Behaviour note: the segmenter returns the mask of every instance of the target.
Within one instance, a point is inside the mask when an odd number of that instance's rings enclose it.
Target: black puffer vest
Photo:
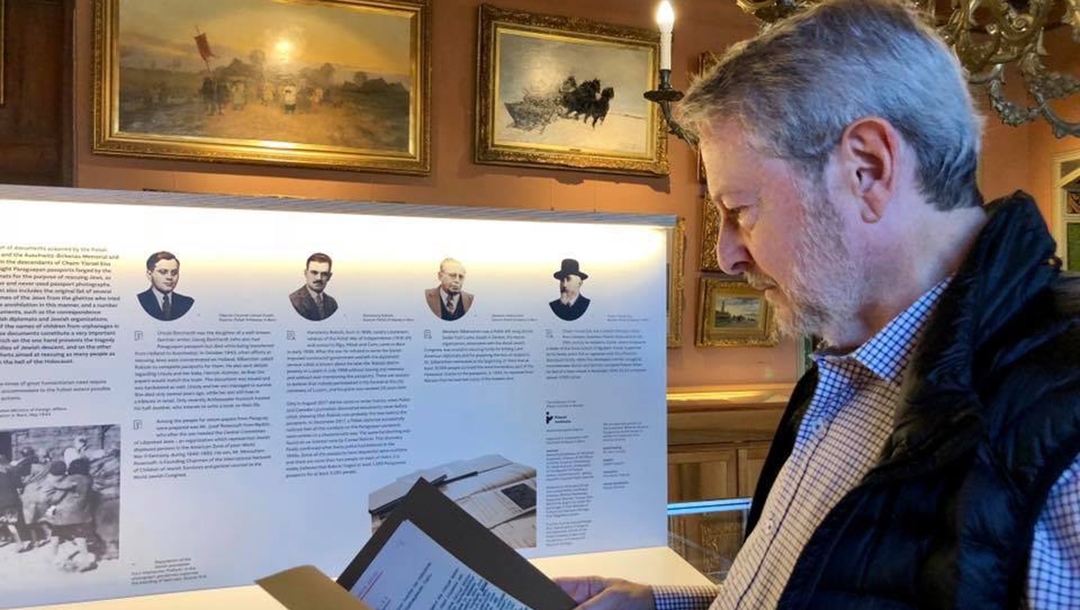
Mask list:
[[[777,607],[781,609],[1001,609],[1015,610],[1024,596],[1033,529],[1050,489],[1080,451],[1080,278],[1060,275],[1053,242],[1032,199],[1020,192],[992,204],[990,219],[942,297],[909,366],[891,436],[875,467],[825,518],[803,550]],[[764,501],[792,447],[798,427],[818,380],[813,369],[798,384],[778,430],[756,490],[748,528],[757,523]]]

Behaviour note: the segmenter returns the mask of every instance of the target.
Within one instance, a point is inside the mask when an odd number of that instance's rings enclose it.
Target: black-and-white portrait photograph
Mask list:
[[[296,312],[303,317],[311,321],[319,321],[329,318],[338,310],[338,303],[333,297],[326,293],[326,288],[333,275],[332,268],[333,263],[331,257],[321,252],[310,254],[305,264],[304,273],[305,284],[297,289],[289,295],[290,302]]]
[[[178,319],[185,315],[194,306],[194,298],[175,292],[180,280],[180,260],[169,251],[160,251],[150,255],[146,262],[146,274],[151,286],[137,295],[138,301],[147,314],[161,321],[170,321]]]
[[[552,311],[560,319],[567,321],[574,321],[584,315],[590,305],[590,299],[586,298],[581,292],[584,281],[590,276],[581,270],[579,262],[575,259],[562,259],[561,268],[552,275],[559,283],[560,297],[548,303]]]
[[[120,428],[116,425],[27,428],[0,430],[0,572],[7,577],[47,577],[51,574],[79,573],[119,566],[120,470]]]
[[[473,302],[475,296],[463,289],[466,276],[466,269],[462,263],[452,258],[446,258],[440,262],[439,268],[437,273],[438,285],[425,291],[425,299],[429,308],[433,314],[443,320],[450,321],[460,319],[467,313]]]

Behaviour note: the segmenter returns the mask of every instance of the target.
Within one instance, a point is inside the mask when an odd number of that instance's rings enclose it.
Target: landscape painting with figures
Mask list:
[[[714,327],[718,329],[731,328],[756,328],[759,323],[759,315],[763,306],[760,298],[752,297],[718,297],[714,305]]]
[[[702,277],[697,335],[695,344],[701,347],[730,347],[771,346],[777,343],[773,310],[761,290],[754,288],[745,281],[731,276],[718,277]]]
[[[130,132],[312,144],[407,152],[409,143],[410,51],[410,19],[389,13],[329,6],[296,5],[255,0],[121,0],[120,25],[120,130]]]
[[[524,144],[587,151],[613,152],[648,157],[652,125],[649,104],[642,96],[647,89],[652,69],[652,56],[648,48],[577,41],[519,31],[500,32],[498,43],[499,65],[494,135],[496,145]]]
[[[426,171],[426,44],[428,0],[340,0],[97,0],[96,48],[103,58],[96,75],[101,102],[96,111],[95,151],[117,154],[245,160],[313,165],[343,165]]]

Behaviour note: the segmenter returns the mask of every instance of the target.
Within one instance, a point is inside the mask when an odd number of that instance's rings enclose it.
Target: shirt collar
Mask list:
[[[820,367],[831,361],[852,360],[860,364],[881,379],[894,384],[899,384],[923,329],[942,294],[952,280],[951,275],[937,284],[921,296],[909,307],[890,321],[885,327],[856,349],[848,354],[830,354],[828,349],[813,353],[813,357]]]
[[[321,293],[318,293],[309,287],[305,286],[313,300],[318,304],[322,298]]]
[[[447,303],[446,302],[449,297],[455,305],[460,296],[460,292],[455,294],[448,293],[446,290],[440,287],[440,293],[443,303]]]
[[[159,307],[163,302],[164,297],[166,293],[161,292],[153,286],[151,286],[151,290],[155,295]],[[170,301],[172,300],[171,293],[169,293],[170,297]]]

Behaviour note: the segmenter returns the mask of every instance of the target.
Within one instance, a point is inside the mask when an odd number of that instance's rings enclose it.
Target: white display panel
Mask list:
[[[40,546],[0,542],[0,605],[8,607],[242,584],[297,564],[313,564],[330,575],[340,571],[369,537],[397,488],[418,475],[445,481],[444,492],[529,558],[665,544],[665,219],[246,199],[1,187],[0,203],[0,454],[14,459],[6,478],[21,502],[15,532],[46,542]],[[319,322],[302,317],[289,295],[305,290],[306,260],[315,252],[332,258]],[[148,256],[163,250],[176,257],[155,263],[155,271],[180,270],[169,302],[181,316],[165,321],[147,314]],[[460,319],[442,320],[426,291],[440,287],[440,261],[458,260],[465,280],[455,307],[469,306]],[[570,322],[554,315],[565,258],[576,260],[587,310]],[[74,474],[44,475],[48,462],[77,463]],[[39,458],[26,476],[16,471],[27,447]]]

